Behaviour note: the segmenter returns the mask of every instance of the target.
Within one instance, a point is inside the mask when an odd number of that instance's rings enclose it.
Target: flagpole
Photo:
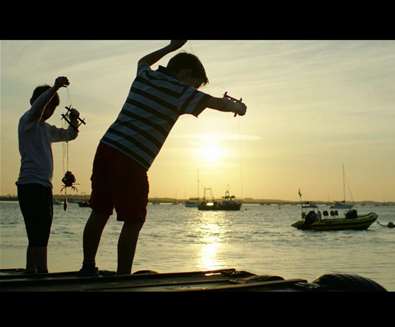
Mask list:
[[[301,211],[301,218],[303,216],[303,212],[302,199],[302,195],[299,187],[298,192],[298,194],[300,199]]]

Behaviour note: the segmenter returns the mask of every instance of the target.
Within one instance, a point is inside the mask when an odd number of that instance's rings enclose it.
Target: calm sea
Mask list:
[[[206,212],[180,205],[165,204],[155,205],[149,204],[146,222],[141,232],[133,267],[133,271],[148,269],[160,272],[170,272],[232,268],[248,271],[257,274],[273,274],[288,278],[303,278],[311,281],[325,273],[353,273],[375,280],[389,290],[395,291],[395,229],[386,228],[374,223],[367,231],[337,231],[327,232],[301,231],[289,226],[300,217],[300,207],[293,205],[244,205],[240,211],[232,212]],[[54,218],[48,251],[48,263],[50,272],[79,270],[82,258],[82,234],[85,223],[90,213],[90,208],[81,208],[76,204],[70,203],[67,212],[63,211],[63,206],[54,206]],[[17,202],[0,202],[0,268],[24,268],[27,240],[23,220]],[[122,225],[112,216],[104,231],[98,253],[97,262],[100,269],[116,270],[116,249],[119,232]],[[395,222],[395,206],[357,206],[359,213],[376,212],[381,223]]]

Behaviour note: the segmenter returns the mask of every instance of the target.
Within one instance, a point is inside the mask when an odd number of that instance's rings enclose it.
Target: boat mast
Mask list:
[[[199,168],[197,171],[197,197],[199,201],[199,190],[200,186],[199,173]]]
[[[344,201],[343,201],[345,204],[346,200],[345,185],[345,175],[344,168],[344,164],[342,164],[343,178],[343,195]]]

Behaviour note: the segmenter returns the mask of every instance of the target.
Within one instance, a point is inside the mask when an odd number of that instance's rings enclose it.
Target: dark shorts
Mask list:
[[[102,143],[99,143],[94,160],[91,181],[92,189],[90,201],[90,206],[95,212],[110,215],[112,214],[114,207],[117,214],[117,220],[143,224],[145,221],[148,198],[149,187],[147,175],[147,171],[135,161],[112,147]]]
[[[17,186],[19,204],[24,219],[29,242],[29,246],[36,247],[47,247],[53,216],[53,204],[52,189],[39,184],[24,184]]]

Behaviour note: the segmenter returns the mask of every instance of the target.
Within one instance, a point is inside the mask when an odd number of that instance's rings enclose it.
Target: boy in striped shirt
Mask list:
[[[104,226],[115,208],[118,221],[124,221],[118,242],[118,274],[130,274],[139,233],[145,221],[149,187],[147,172],[179,116],[183,114],[191,114],[197,117],[206,107],[240,115],[247,113],[245,104],[224,98],[213,97],[198,90],[200,86],[207,84],[208,80],[204,67],[196,56],[186,53],[180,53],[171,58],[166,67],[161,66],[155,71],[149,68],[166,55],[182,47],[187,41],[172,40],[169,45],[145,56],[138,61],[137,75],[131,86],[129,93],[120,114],[104,135],[99,144],[94,159],[92,177],[92,189],[90,203],[92,211],[84,229],[83,240],[84,261],[81,270],[82,274],[97,273],[95,258]]]

